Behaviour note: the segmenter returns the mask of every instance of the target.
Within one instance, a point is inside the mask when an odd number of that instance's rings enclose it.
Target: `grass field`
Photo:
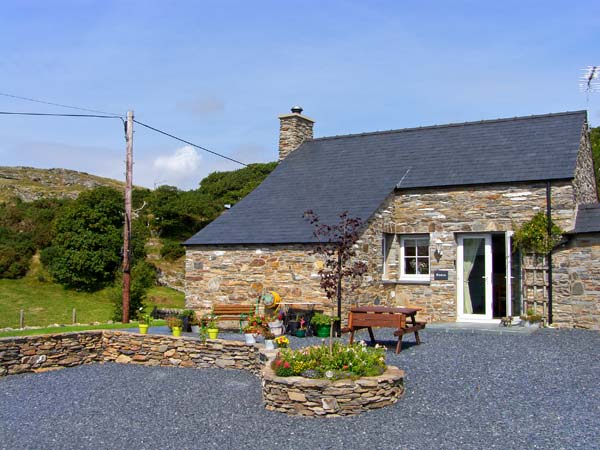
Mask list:
[[[136,321],[128,324],[119,323],[95,325],[76,325],[53,327],[31,329],[19,330],[15,330],[0,332],[0,338],[3,337],[15,336],[16,337],[37,335],[46,334],[62,333],[89,330],[97,330],[135,328],[139,325]],[[164,320],[154,320],[151,326],[164,326],[167,322]]]
[[[72,309],[76,308],[76,322],[81,323],[106,322],[112,318],[111,288],[92,293],[78,292],[65,289],[60,285],[47,281],[39,281],[40,268],[34,261],[32,269],[26,277],[16,280],[0,279],[0,328],[11,327],[18,327],[20,310],[25,310],[25,326],[46,326],[52,324],[72,324]],[[169,288],[156,286],[149,291],[147,305],[150,309],[155,304],[161,307],[183,308],[184,304],[184,297],[182,293]]]

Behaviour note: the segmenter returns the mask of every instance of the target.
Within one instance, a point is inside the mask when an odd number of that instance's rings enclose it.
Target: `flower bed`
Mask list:
[[[285,377],[278,377],[268,364],[263,370],[261,375],[263,380],[263,399],[266,409],[294,415],[321,417],[335,417],[359,414],[363,412],[387,406],[396,403],[404,392],[403,380],[404,372],[396,367],[389,365],[383,374],[376,376],[332,381],[325,379],[311,379],[297,376]]]
[[[272,363],[271,367],[277,376],[283,377],[292,376],[300,376],[308,378],[325,378],[330,379],[353,378],[381,375],[386,370],[385,359],[385,347],[368,348],[364,342],[346,345],[334,341],[331,350],[327,345],[308,347],[296,350],[288,349],[282,349]]]

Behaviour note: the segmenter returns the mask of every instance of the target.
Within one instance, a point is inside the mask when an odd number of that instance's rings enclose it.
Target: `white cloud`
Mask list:
[[[196,173],[200,165],[201,157],[197,150],[190,146],[184,146],[184,147],[176,149],[173,154],[160,156],[155,159],[153,164],[155,169],[159,170],[167,176],[177,179],[185,178]]]

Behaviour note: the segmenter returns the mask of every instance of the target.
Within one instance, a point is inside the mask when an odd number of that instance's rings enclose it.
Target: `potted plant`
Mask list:
[[[209,339],[217,339],[219,331],[218,326],[218,316],[212,312],[207,314],[203,317],[203,322],[206,327],[206,331],[208,335]]]
[[[283,334],[284,334],[284,324],[283,322],[284,316],[283,312],[280,312],[275,316],[268,322],[268,326],[270,330],[270,332],[274,334],[274,336],[279,336]]]
[[[330,337],[330,329],[333,323],[339,320],[339,317],[332,316],[322,313],[315,313],[310,322],[313,327],[315,331],[316,336],[321,337]]]
[[[278,348],[287,348],[289,345],[289,340],[286,336],[282,335],[283,336],[279,336],[274,339],[274,343],[276,344]]]
[[[191,332],[192,319],[195,315],[194,311],[186,309],[181,312],[179,316],[181,318],[182,322],[182,330],[186,332]]]
[[[201,333],[200,332],[200,325],[197,317],[195,313],[190,317],[189,325],[190,323],[191,332],[197,334]]]
[[[247,325],[243,327],[243,331],[245,339],[245,343],[248,344],[252,344],[256,343],[255,335],[256,333],[256,326],[249,324],[247,324]]]
[[[167,316],[166,321],[168,326],[171,330],[173,336],[177,337],[181,336],[182,326],[182,321],[179,317],[175,316]]]
[[[263,333],[263,334],[265,341],[265,350],[274,350],[275,348],[273,338],[274,340],[275,336],[270,330],[271,329],[265,329]]]
[[[140,315],[138,324],[139,328],[139,333],[142,334],[147,334],[148,330],[151,325],[153,320],[151,314],[141,314],[142,310],[143,312],[143,307],[140,307],[139,312],[140,310]]]
[[[305,320],[303,315],[298,313],[296,313],[293,319],[288,321],[288,322],[285,327],[287,332],[291,335],[296,335],[297,330],[300,328],[300,321]]]
[[[534,309],[531,308],[527,310],[527,314],[520,316],[522,325],[526,327],[530,327],[539,328],[541,325],[542,320],[542,316],[536,313]]]
[[[303,338],[306,337],[307,326],[304,317],[302,317],[299,322],[299,326],[296,332],[296,336],[299,337]]]

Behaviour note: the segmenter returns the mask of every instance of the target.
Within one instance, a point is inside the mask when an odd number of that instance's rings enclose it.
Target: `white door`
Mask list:
[[[492,320],[493,309],[492,304],[492,240],[490,234],[467,234],[458,236],[457,263],[457,288],[458,302],[457,319],[463,321],[485,321]]]

